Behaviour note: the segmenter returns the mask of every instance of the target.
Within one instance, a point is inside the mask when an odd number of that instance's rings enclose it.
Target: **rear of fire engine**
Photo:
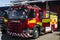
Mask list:
[[[4,18],[4,22],[7,27],[7,34],[14,36],[17,36],[25,38],[33,37],[34,38],[38,38],[41,33],[54,32],[52,31],[56,30],[57,26],[57,16],[52,14],[51,15],[47,12],[46,14],[46,10],[42,10],[42,9],[38,7],[28,6],[21,6],[23,7],[19,6],[21,7],[17,7],[13,8],[15,7],[9,9],[7,13],[8,17],[9,18]]]

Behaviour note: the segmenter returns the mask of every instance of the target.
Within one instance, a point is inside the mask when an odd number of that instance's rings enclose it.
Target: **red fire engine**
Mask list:
[[[29,6],[23,5],[25,6],[16,6],[9,8],[7,12],[8,18],[4,18],[4,22],[7,27],[7,34],[14,36],[17,36],[25,38],[33,37],[34,38],[38,38],[41,33],[54,32],[52,31],[56,30],[57,26],[57,15],[56,15],[52,12],[47,11],[46,13],[46,10],[44,10],[36,6],[27,5]]]

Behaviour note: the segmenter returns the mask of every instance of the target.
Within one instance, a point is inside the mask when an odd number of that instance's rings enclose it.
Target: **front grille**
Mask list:
[[[10,23],[10,31],[18,33],[20,27],[20,23]]]
[[[20,23],[10,23],[10,26],[13,27],[19,27],[20,25]]]

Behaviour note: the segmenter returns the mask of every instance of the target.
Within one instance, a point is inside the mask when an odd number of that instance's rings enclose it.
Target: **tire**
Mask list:
[[[51,27],[51,33],[55,32],[54,31],[54,27]]]
[[[2,31],[1,29],[2,33],[3,34],[7,34],[7,31],[3,29]]]
[[[1,29],[2,33],[3,34],[7,34],[7,31],[5,26],[1,28],[2,30]]]
[[[35,39],[39,37],[39,33],[38,28],[34,28],[33,33],[33,38]]]

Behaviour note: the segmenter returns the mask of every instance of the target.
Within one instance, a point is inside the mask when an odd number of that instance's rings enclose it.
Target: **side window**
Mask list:
[[[28,9],[25,8],[24,10],[26,14],[27,16],[28,14]]]
[[[31,9],[30,10],[29,15],[28,13],[29,18],[34,18],[35,16],[35,10]]]
[[[39,10],[39,18],[43,18],[43,11]]]

